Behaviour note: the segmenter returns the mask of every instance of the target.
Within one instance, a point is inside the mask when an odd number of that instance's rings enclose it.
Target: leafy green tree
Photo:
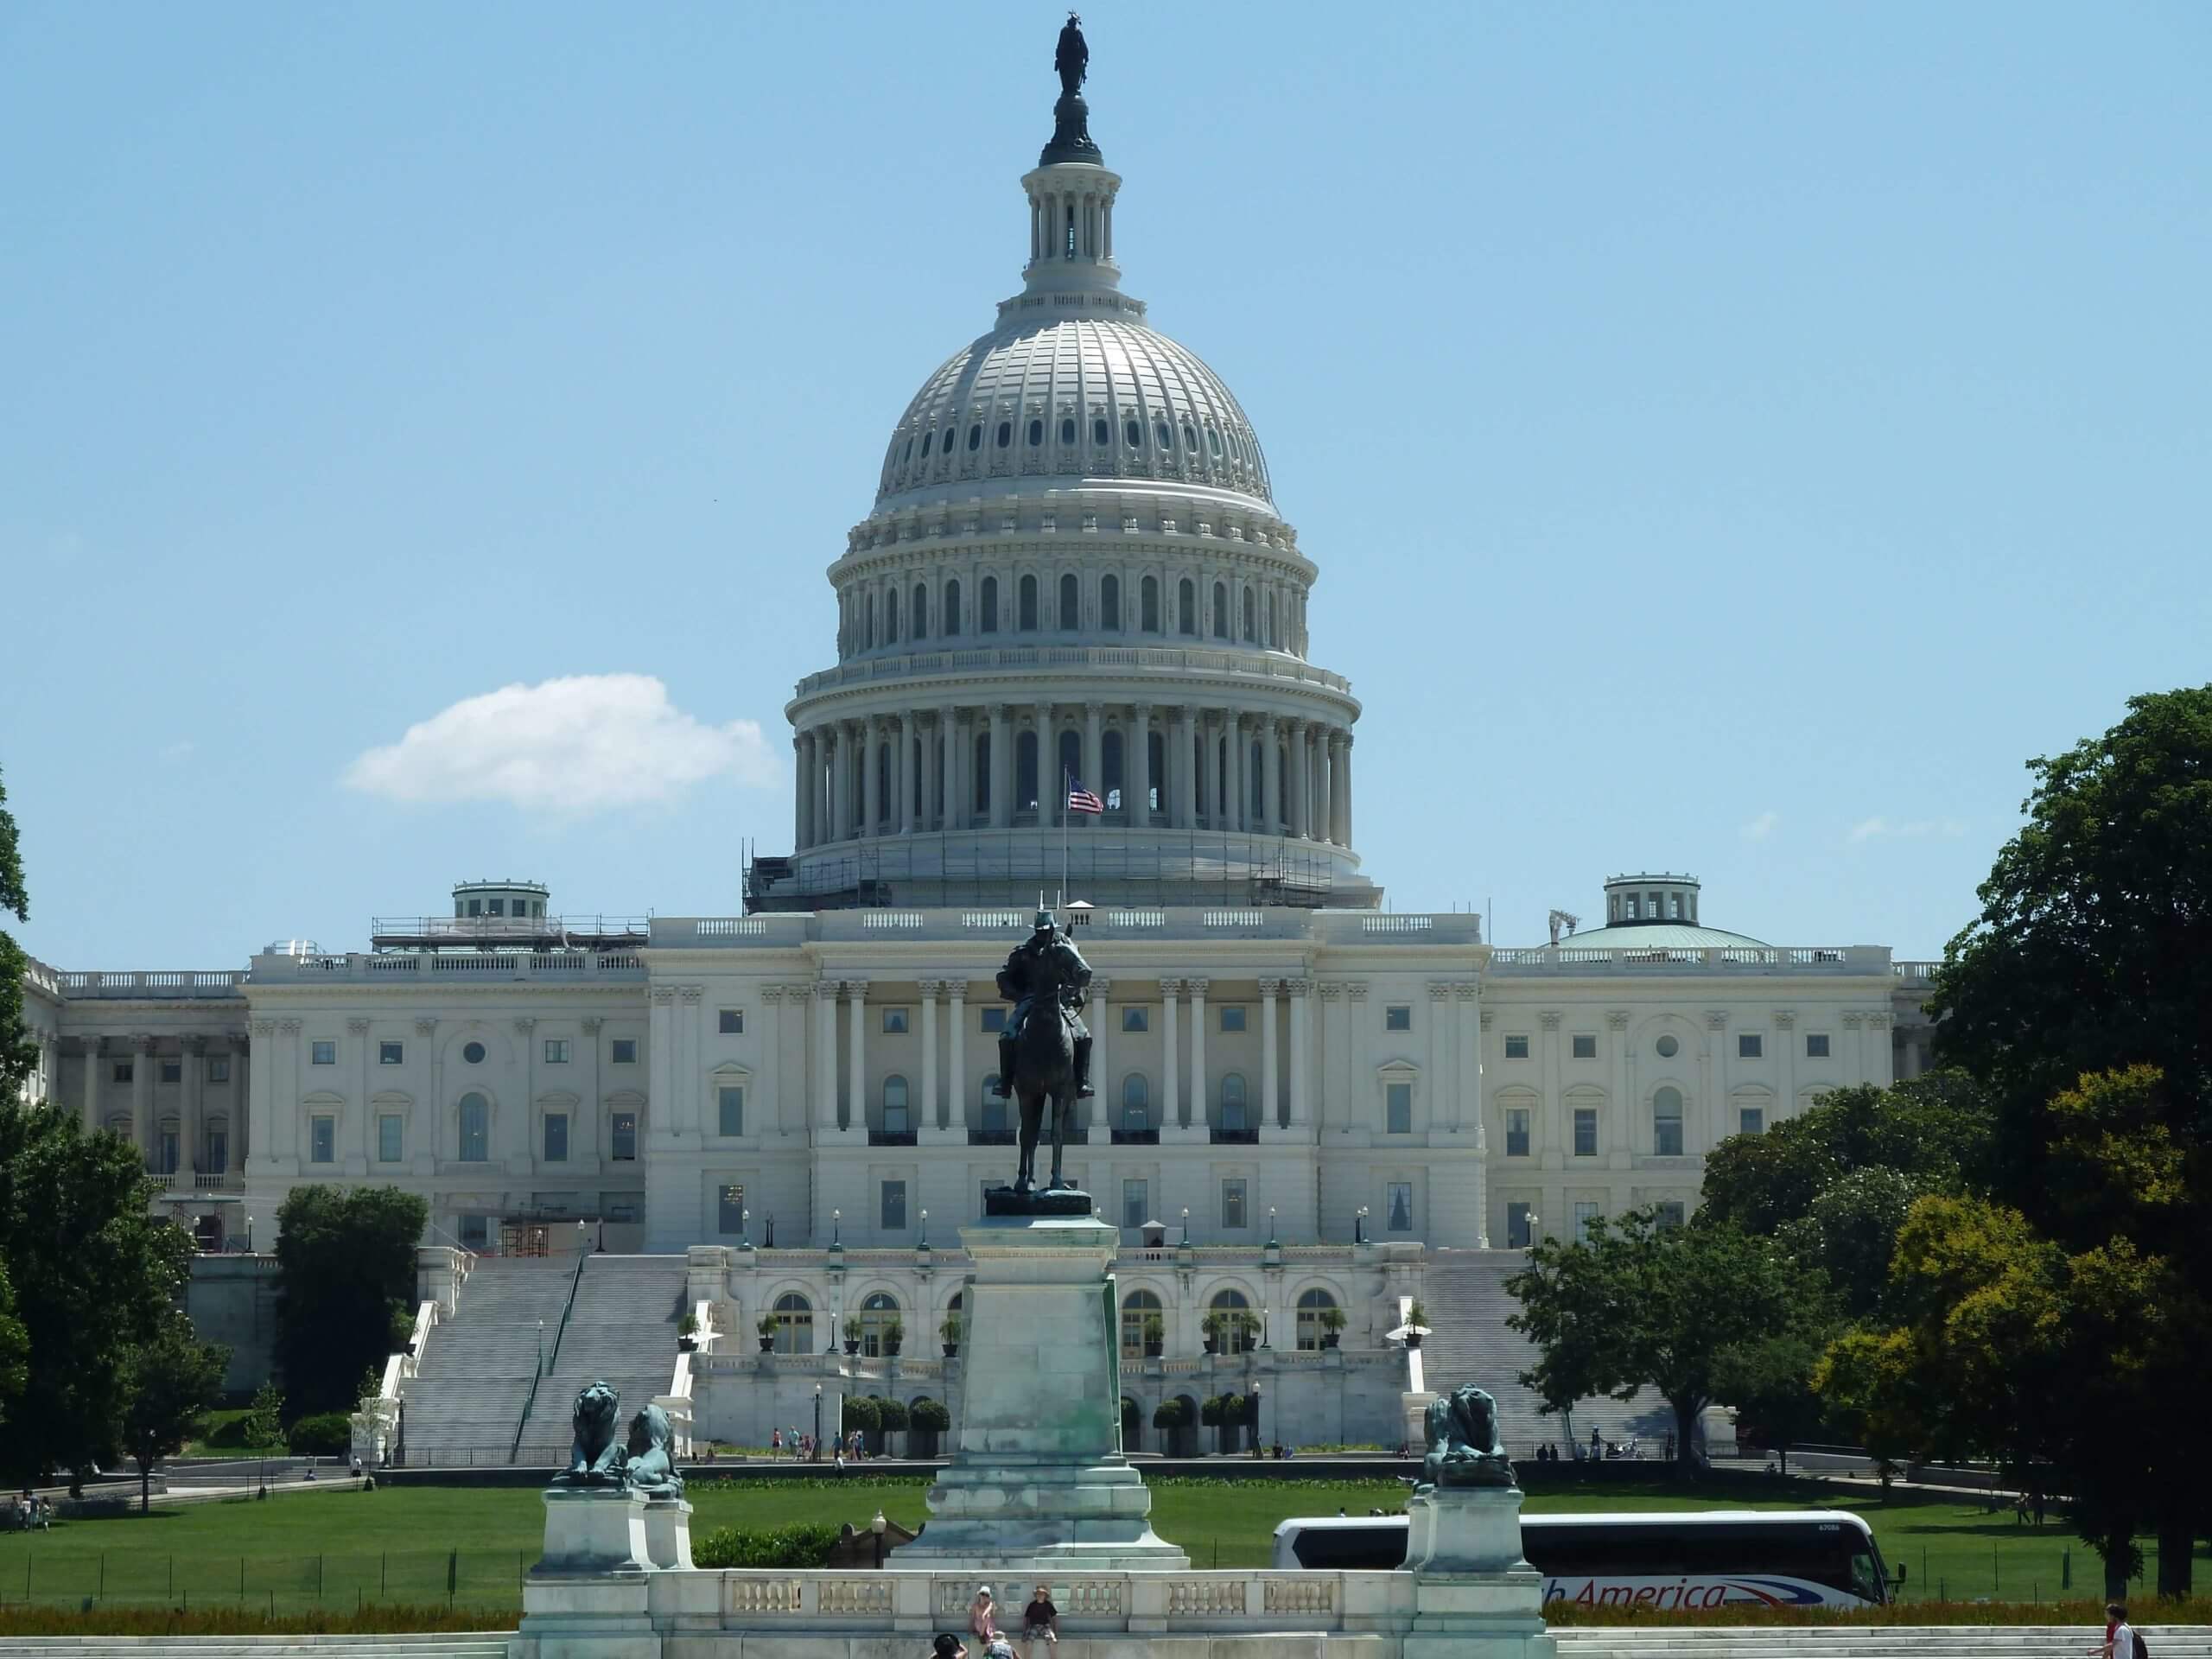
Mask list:
[[[7,1421],[7,1404],[22,1393],[26,1382],[29,1338],[22,1321],[14,1315],[15,1299],[3,1260],[0,1260],[0,1426]]]
[[[203,1414],[219,1399],[230,1351],[224,1345],[198,1342],[188,1317],[173,1309],[149,1339],[129,1350],[121,1383],[125,1402],[122,1426],[122,1443],[142,1472],[142,1514],[149,1509],[150,1473],[156,1462],[177,1452],[198,1430]]]
[[[1770,1240],[1756,1236],[1729,1223],[1697,1220],[1687,1227],[1665,1226],[1656,1206],[1590,1224],[1587,1242],[1545,1241],[1529,1252],[1529,1266],[1505,1283],[1522,1306],[1507,1322],[1537,1344],[1540,1359],[1519,1381],[1549,1400],[1601,1393],[1626,1401],[1648,1385],[1661,1395],[1675,1414],[1677,1459],[1686,1472],[1696,1470],[1695,1433],[1699,1414],[1717,1397],[1716,1364],[1722,1353],[1776,1334],[1823,1324],[1829,1315],[1826,1287],[1819,1275],[1798,1267]]]
[[[1738,1437],[1776,1450],[1784,1475],[1790,1446],[1815,1438],[1824,1424],[1823,1402],[1813,1388],[1812,1376],[1825,1349],[1821,1334],[1809,1325],[1758,1337],[1725,1347],[1713,1357],[1713,1384],[1716,1396],[1737,1408]]]
[[[10,934],[0,928],[0,1099],[15,1099],[36,1067],[37,1052],[23,1018],[22,980],[27,958]],[[7,806],[4,784],[0,784],[0,911],[12,913],[19,922],[28,920],[28,891],[21,859],[17,826]]]
[[[116,1461],[127,1351],[155,1337],[186,1281],[191,1243],[181,1229],[148,1211],[153,1189],[137,1147],[104,1131],[86,1134],[74,1114],[24,1106],[0,1099],[0,1261],[5,1261],[29,1347],[17,1421],[37,1424],[36,1433],[0,1436],[0,1472],[11,1481],[50,1478],[58,1468],[80,1471],[99,1461]]]
[[[251,1448],[265,1448],[283,1444],[284,1398],[272,1381],[264,1381],[255,1393],[239,1427],[242,1444]]]
[[[279,1209],[277,1356],[291,1411],[297,1415],[355,1408],[358,1382],[365,1370],[380,1370],[388,1355],[408,1340],[416,1281],[416,1249],[429,1217],[424,1199],[390,1186],[346,1188],[310,1185],[294,1189]]]

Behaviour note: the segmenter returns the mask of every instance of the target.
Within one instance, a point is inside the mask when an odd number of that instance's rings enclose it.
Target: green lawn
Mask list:
[[[386,1487],[366,1492],[346,1488],[69,1523],[41,1535],[0,1534],[0,1600],[74,1603],[84,1598],[175,1605],[254,1604],[282,1611],[378,1602],[446,1602],[496,1610],[518,1608],[520,1577],[540,1551],[543,1505],[531,1488]],[[2096,1560],[2056,1522],[2039,1534],[1955,1499],[1896,1498],[1885,1506],[1875,1493],[1792,1482],[1759,1506],[1827,1504],[1860,1511],[1872,1524],[1886,1559],[1908,1566],[1910,1597],[2056,1599],[2065,1551],[2072,1549],[2073,1595],[2099,1593]],[[1406,1490],[1394,1482],[1166,1482],[1154,1484],[1154,1524],[1161,1535],[1184,1545],[1198,1567],[1264,1565],[1275,1523],[1288,1516],[1398,1509]],[[888,1517],[911,1528],[925,1519],[922,1481],[849,1478],[842,1483],[730,1483],[711,1478],[694,1482],[695,1533],[728,1524],[756,1529],[821,1518],[864,1526],[880,1504]],[[1618,1508],[1715,1508],[1714,1500],[1599,1488],[1531,1498],[1529,1512]]]

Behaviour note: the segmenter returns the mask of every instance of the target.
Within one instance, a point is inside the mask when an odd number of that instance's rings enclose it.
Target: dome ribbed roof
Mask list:
[[[1264,457],[1247,416],[1219,377],[1185,346],[1136,321],[1076,315],[994,330],[950,358],[929,378],[900,417],[887,454],[877,505],[944,485],[951,494],[973,493],[961,480],[991,478],[1166,479],[1239,493],[1273,505]]]
[[[1608,925],[1560,938],[1558,944],[1560,949],[1675,950],[1716,948],[1769,948],[1762,941],[1732,931],[1686,923],[1645,923]]]

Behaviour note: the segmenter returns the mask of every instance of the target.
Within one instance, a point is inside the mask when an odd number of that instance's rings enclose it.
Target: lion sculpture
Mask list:
[[[679,1497],[684,1484],[672,1461],[673,1430],[665,1411],[650,1402],[638,1412],[630,1421],[624,1471],[629,1486],[652,1496]]]
[[[569,1466],[560,1479],[568,1484],[584,1485],[617,1485],[623,1480],[625,1453],[615,1435],[619,1417],[618,1393],[603,1381],[596,1381],[578,1394],[573,1413],[573,1438]]]
[[[1427,1452],[1423,1467],[1422,1486],[1513,1485],[1514,1475],[1509,1458],[1498,1439],[1496,1402],[1487,1392],[1472,1385],[1463,1385],[1448,1396],[1438,1396],[1426,1409]]]

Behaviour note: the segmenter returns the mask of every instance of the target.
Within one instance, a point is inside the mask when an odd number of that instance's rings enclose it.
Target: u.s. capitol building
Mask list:
[[[276,946],[237,971],[32,973],[29,1010],[42,1055],[31,1094],[138,1141],[172,1208],[213,1246],[267,1245],[285,1192],[302,1182],[391,1182],[428,1199],[435,1240],[478,1252],[732,1249],[737,1317],[775,1319],[786,1351],[900,1317],[920,1347],[958,1293],[956,1230],[1012,1171],[1012,1117],[993,1090],[1002,1005],[992,978],[1044,894],[1091,963],[1096,1099],[1084,1103],[1069,1168],[1125,1239],[1124,1299],[1160,1317],[1167,1353],[1193,1351],[1208,1308],[1254,1309],[1281,1348],[1320,1346],[1329,1307],[1347,1314],[1344,1348],[1374,1351],[1430,1250],[1504,1249],[1647,1202],[1692,1207],[1707,1149],[1800,1110],[1823,1090],[1916,1071],[1925,1039],[1920,969],[1876,946],[1777,947],[1707,925],[1694,880],[1634,874],[1603,884],[1604,925],[1529,949],[1492,950],[1473,915],[1391,912],[1357,851],[1351,683],[1314,658],[1308,609],[1321,563],[1281,515],[1255,424],[1223,381],[1124,291],[1115,250],[1120,178],[1064,133],[1021,180],[1024,282],[987,333],[930,373],[887,436],[871,506],[831,565],[837,660],[802,681],[788,706],[798,774],[790,857],[753,861],[744,916],[577,920],[529,881],[464,882],[432,915],[377,919],[363,951]],[[1070,777],[1107,807],[1064,822]]]

